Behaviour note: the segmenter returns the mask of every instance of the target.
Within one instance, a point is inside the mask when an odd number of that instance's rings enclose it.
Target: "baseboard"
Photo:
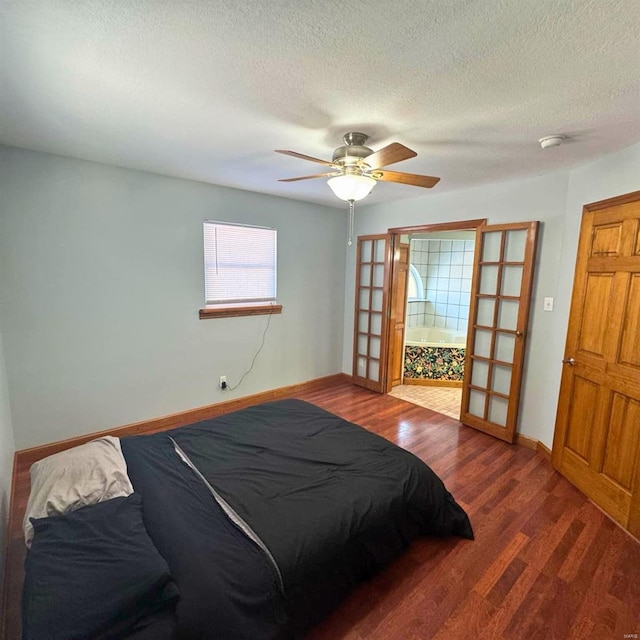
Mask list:
[[[537,451],[547,458],[549,461],[551,460],[552,452],[547,446],[542,443],[543,442],[538,441],[537,446]]]
[[[257,404],[276,400],[296,393],[341,383],[351,383],[351,375],[340,373],[239,398],[192,409],[161,417],[134,423],[107,430],[96,432],[17,451],[15,455],[14,472],[16,468],[24,469],[25,465],[29,467],[35,462],[55,453],[83,444],[91,440],[108,435],[119,437],[146,434],[186,425],[211,418]]]
[[[428,379],[408,378],[404,378],[401,384],[408,385],[424,386],[437,387],[449,387],[462,388],[463,384],[463,381],[448,380]]]
[[[515,443],[538,452],[548,459],[551,460],[551,451],[548,447],[538,440],[522,434],[516,433]]]

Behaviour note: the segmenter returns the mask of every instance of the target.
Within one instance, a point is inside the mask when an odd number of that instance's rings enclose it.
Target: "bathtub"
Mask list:
[[[430,327],[415,327],[407,329],[405,334],[404,367],[403,379],[405,384],[461,385],[464,378],[464,364],[466,344],[466,336],[456,331]]]
[[[456,331],[431,327],[413,327],[406,329],[405,336],[405,345],[409,346],[426,347],[452,348],[463,349],[466,347],[467,336]]]

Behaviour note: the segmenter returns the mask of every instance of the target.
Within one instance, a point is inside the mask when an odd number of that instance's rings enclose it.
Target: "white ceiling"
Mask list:
[[[389,168],[443,177],[432,193],[571,167],[640,141],[640,1],[631,0],[190,0],[4,0],[0,7],[0,143],[340,207],[323,179],[281,184],[276,179],[322,172],[322,166],[274,153],[276,147],[328,159],[346,131],[368,132],[372,149],[396,140],[416,150],[419,156]],[[426,189],[382,182],[361,205],[426,195]],[[566,145],[542,151],[536,139],[556,132],[571,137]]]

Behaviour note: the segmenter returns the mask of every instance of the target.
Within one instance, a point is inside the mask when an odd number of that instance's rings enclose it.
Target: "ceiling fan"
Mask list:
[[[320,159],[289,150],[276,150],[276,152],[314,162],[331,167],[331,171],[310,175],[278,180],[284,182],[291,182],[309,179],[328,177],[328,184],[337,197],[348,202],[350,214],[349,223],[349,245],[351,245],[353,226],[354,202],[366,197],[378,181],[387,181],[428,188],[434,187],[441,178],[386,170],[382,168],[387,166],[417,156],[416,152],[397,142],[392,143],[377,151],[365,146],[369,136],[360,132],[348,132],[343,137],[344,145],[336,148],[330,161]]]

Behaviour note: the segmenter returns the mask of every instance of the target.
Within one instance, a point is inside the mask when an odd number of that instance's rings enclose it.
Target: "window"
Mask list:
[[[408,301],[424,301],[424,291],[421,277],[418,271],[414,265],[410,264],[408,283],[407,296]]]
[[[282,306],[275,304],[277,273],[276,267],[277,239],[277,229],[208,221],[203,224],[204,236],[205,308],[200,311],[200,318],[271,313],[281,313]]]

